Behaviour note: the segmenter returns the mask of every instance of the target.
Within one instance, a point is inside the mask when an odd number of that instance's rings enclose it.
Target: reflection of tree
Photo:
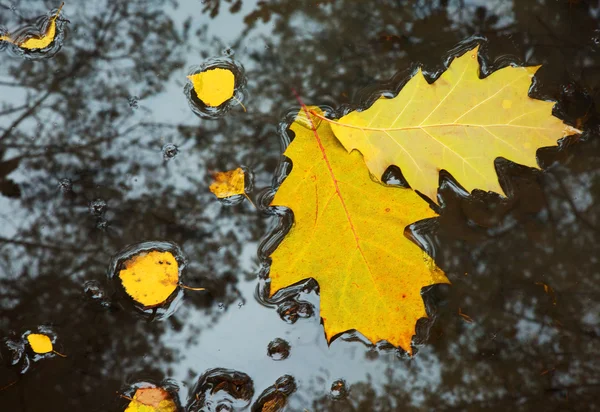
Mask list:
[[[262,1],[246,19],[246,32],[233,47],[240,55],[256,24],[269,18],[274,30],[264,38],[269,48],[249,51],[244,61],[252,103],[247,114],[201,123],[201,127],[160,122],[142,114],[147,100],[158,97],[182,62],[189,23],[180,28],[163,12],[164,3],[117,0],[79,8],[68,3],[64,14],[71,22],[64,48],[52,59],[36,61],[2,58],[0,65],[0,186],[2,211],[0,229],[0,325],[5,332],[52,322],[69,358],[37,363],[36,371],[3,393],[3,403],[15,410],[40,410],[49,404],[58,410],[118,410],[111,397],[124,381],[143,369],[145,379],[162,380],[179,353],[166,351],[158,341],[167,328],[180,332],[189,306],[205,310],[210,322],[217,322],[219,312],[212,312],[212,298],[229,303],[236,298],[235,285],[240,276],[239,256],[245,243],[259,238],[267,229],[246,204],[221,210],[207,190],[206,169],[224,170],[242,164],[253,167],[258,185],[268,184],[281,154],[275,129],[285,109],[296,104],[289,88],[295,87],[308,104],[363,106],[377,96],[376,90],[394,91],[415,62],[422,62],[431,72],[441,68],[442,55],[467,36],[483,34],[490,40],[484,50],[492,61],[508,53],[532,64],[544,63],[536,93],[558,99],[568,119],[588,129],[597,124],[593,103],[599,97],[582,91],[599,89],[598,56],[587,45],[598,23],[586,2],[499,1],[488,7],[472,7],[459,0],[405,2],[303,1]],[[548,173],[533,172],[501,161],[497,165],[511,198],[507,200],[480,193],[463,199],[453,187],[450,179],[444,179],[442,218],[420,229],[434,246],[436,258],[453,282],[452,287],[434,287],[424,295],[435,319],[417,354],[441,374],[428,388],[415,390],[410,378],[420,376],[411,368],[406,382],[391,376],[384,386],[366,381],[351,386],[347,402],[317,398],[311,410],[382,410],[415,409],[527,409],[540,404],[545,410],[589,408],[598,383],[598,247],[600,179],[598,138],[591,135],[579,142],[566,142],[564,149],[539,152]],[[153,239],[178,242],[190,260],[187,284],[207,287],[213,295],[188,294],[177,314],[163,323],[144,323],[114,305],[103,308],[83,296],[83,282],[92,279],[102,280],[111,256],[130,243]],[[165,163],[159,149],[171,139],[180,146],[180,154]],[[231,0],[213,12],[216,2],[205,2],[206,13],[226,13],[239,2]],[[44,14],[46,5],[27,6],[27,17]],[[9,26],[14,15],[0,4],[0,20]],[[91,213],[89,204],[99,198],[106,202],[106,209]],[[458,315],[458,309],[475,320],[471,325]],[[137,95],[140,108],[129,99]],[[509,62],[501,58],[493,66]]]
[[[187,28],[178,27],[164,12],[164,2],[106,1],[90,6],[67,4],[65,15],[71,22],[63,49],[52,59],[31,61],[18,58],[9,59],[4,51],[0,68],[2,72],[0,120],[0,189],[3,196],[0,236],[0,324],[3,331],[23,331],[41,324],[52,323],[68,357],[62,362],[51,361],[35,364],[35,373],[29,373],[3,393],[3,404],[14,410],[41,410],[48,405],[57,410],[112,410],[119,407],[113,402],[124,381],[139,377],[161,381],[179,354],[165,348],[160,341],[166,330],[181,330],[189,304],[205,311],[208,325],[217,320],[220,312],[212,311],[214,299],[226,303],[236,300],[240,252],[245,241],[257,240],[264,230],[247,204],[223,209],[207,190],[206,158],[217,158],[229,148],[212,146],[205,153],[201,139],[209,139],[216,132],[182,125],[156,122],[136,107],[133,96],[142,101],[163,93],[165,81],[181,67]],[[210,294],[188,292],[181,313],[163,322],[148,323],[123,310],[116,301],[104,308],[84,295],[84,281],[97,280],[104,284],[110,257],[127,245],[147,240],[170,240],[180,245],[190,261],[185,282],[209,288]],[[166,162],[161,152],[165,137],[179,139],[180,135],[189,136],[193,145],[185,144],[187,152]],[[47,11],[42,3],[19,8],[30,18]],[[199,173],[178,175],[187,165],[181,157],[195,158]],[[0,387],[17,378],[16,371],[2,368]],[[10,24],[15,15],[0,6],[0,21]],[[201,333],[202,325],[193,325],[195,334]],[[226,167],[217,160],[210,167]]]
[[[441,373],[438,383],[411,396],[412,385],[391,378],[384,388],[365,382],[352,387],[347,402],[321,398],[313,403],[314,410],[396,410],[421,405],[425,410],[506,409],[528,410],[543,404],[545,410],[589,408],[600,383],[597,371],[600,291],[597,256],[600,231],[598,141],[591,133],[586,139],[564,141],[559,149],[540,150],[540,162],[549,170],[540,174],[499,159],[497,170],[509,196],[508,200],[479,192],[467,197],[460,196],[450,176],[443,179],[441,219],[417,228],[430,240],[439,264],[449,273],[453,287],[437,286],[425,293],[426,303],[436,319],[428,334],[417,339],[426,343],[418,356],[430,357]],[[395,91],[412,64],[420,61],[430,73],[439,71],[442,58],[453,46],[469,35],[485,35],[489,41],[483,49],[489,71],[511,62],[506,53],[531,64],[542,64],[534,95],[559,100],[564,119],[594,132],[598,122],[592,99],[583,89],[597,89],[598,79],[598,54],[591,54],[591,38],[599,22],[585,2],[494,2],[488,7],[471,7],[460,1],[444,0],[437,2],[414,2],[414,6],[391,2],[327,2],[315,7],[306,2],[265,1],[245,19],[249,26],[267,20],[275,29],[265,40],[271,47],[252,55],[258,69],[248,71],[250,84],[270,99],[268,108],[277,107],[278,96],[287,96],[289,105],[294,101],[286,90],[295,86],[309,104],[365,106],[377,96],[376,89]],[[384,82],[400,71],[393,81]]]

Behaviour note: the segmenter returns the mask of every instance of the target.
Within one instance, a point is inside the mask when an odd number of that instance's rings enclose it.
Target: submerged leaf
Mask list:
[[[449,283],[445,275],[419,247],[404,236],[405,226],[436,215],[413,190],[379,184],[372,180],[360,153],[354,152],[348,154],[335,138],[328,122],[322,121],[316,128],[314,116],[306,123],[306,117],[302,111],[291,127],[296,136],[284,154],[293,161],[292,171],[279,188],[272,202],[272,206],[285,206],[293,211],[295,224],[272,255],[272,264],[270,270],[271,296],[282,288],[312,277],[319,283],[321,315],[328,340],[345,331],[356,329],[373,342],[385,340],[411,353],[411,342],[417,320],[427,316],[421,293],[423,287],[438,283]]]
[[[219,106],[234,96],[235,76],[231,70],[219,68],[214,68],[193,75],[187,76],[192,83],[195,92],[198,98],[206,105],[214,107]]]
[[[359,149],[372,173],[378,180],[390,165],[398,166],[412,188],[419,191],[435,201],[440,169],[448,170],[470,193],[475,188],[504,194],[495,172],[494,161],[498,156],[531,167],[537,167],[536,150],[544,146],[555,146],[560,138],[580,131],[566,125],[551,114],[554,103],[530,98],[527,94],[534,74],[539,67],[505,67],[480,80],[477,58],[478,47],[453,60],[443,75],[429,85],[420,69],[393,99],[380,98],[368,110],[351,112],[337,121],[331,121],[334,134],[348,151]]]
[[[132,400],[129,404],[125,412],[177,412],[177,406],[168,392],[162,388],[156,387],[151,387],[149,388],[141,388],[137,389]]]
[[[53,351],[53,346],[50,338],[46,335],[42,334],[33,333],[26,336],[29,344],[34,352],[39,354],[43,354],[48,353]]]
[[[245,195],[245,174],[243,168],[236,168],[238,169],[224,172],[218,172],[213,174],[213,182],[208,189],[218,198],[224,198],[239,195]]]
[[[129,296],[146,307],[150,307],[159,305],[166,301],[178,286],[179,278],[178,263],[171,252],[150,251],[139,254],[124,262],[125,268],[119,271],[119,277],[125,290]]]

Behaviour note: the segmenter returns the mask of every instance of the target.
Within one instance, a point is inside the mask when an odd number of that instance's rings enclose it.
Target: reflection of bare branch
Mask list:
[[[21,246],[37,248],[43,249],[56,250],[64,252],[68,252],[76,254],[83,252],[88,252],[94,249],[83,249],[78,245],[72,245],[64,247],[36,242],[22,240],[3,238],[5,237],[0,237],[0,244],[13,244]]]
[[[0,141],[3,140],[10,135],[14,128],[16,127],[36,110],[52,93],[48,91],[42,95],[38,100],[23,113],[8,127],[7,127],[5,132],[0,137]]]

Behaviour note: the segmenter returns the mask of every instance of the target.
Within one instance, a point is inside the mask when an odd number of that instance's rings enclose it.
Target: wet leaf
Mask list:
[[[224,172],[218,172],[213,174],[213,182],[208,189],[218,198],[224,198],[239,195],[245,195],[245,174],[242,168],[236,168],[238,169]]]
[[[149,388],[141,388],[137,389],[132,400],[129,404],[125,412],[177,412],[177,406],[168,392],[162,388],[154,387]]]
[[[46,335],[42,334],[34,333],[27,335],[27,339],[30,346],[35,353],[42,354],[48,353],[53,351],[53,346],[50,338]]]
[[[179,278],[178,263],[172,253],[168,252],[154,251],[139,254],[124,262],[125,268],[119,271],[119,277],[126,292],[130,296],[136,301],[147,307],[159,305],[166,301],[178,286]]]
[[[504,194],[495,172],[494,159],[501,157],[531,167],[537,167],[536,150],[544,146],[555,146],[559,138],[579,132],[552,115],[553,102],[537,100],[528,96],[532,78],[539,67],[506,67],[496,71],[484,79],[479,79],[478,51],[477,47],[452,61],[447,70],[433,84],[428,84],[420,68],[394,99],[380,98],[368,110],[351,112],[332,124],[333,132],[349,152],[357,148],[362,154],[371,172],[379,179],[389,165],[399,166],[409,185],[435,201],[440,169],[448,170],[470,193],[474,188]]]
[[[437,283],[449,283],[445,276],[419,247],[404,236],[405,226],[436,215],[413,190],[379,184],[372,180],[359,152],[348,153],[335,138],[328,122],[321,121],[316,129],[313,115],[310,122],[302,121],[302,111],[290,128],[296,136],[284,154],[294,162],[292,170],[275,195],[272,205],[289,207],[293,212],[295,223],[283,241],[272,255],[270,274],[272,295],[282,288],[311,277],[319,282],[321,313],[328,340],[345,331],[356,329],[373,342],[385,340],[411,353],[411,341],[418,318],[427,317],[420,288]]]
[[[43,49],[47,47],[54,41],[56,34],[56,21],[58,18],[64,4],[62,3],[55,15],[50,18],[48,25],[45,32],[42,36],[38,37],[31,37],[17,44],[21,48],[30,50],[33,49]]]
[[[218,68],[214,68],[193,75],[187,76],[192,83],[195,92],[198,98],[208,106],[216,107],[222,104],[234,96],[235,78],[233,72],[227,69]]]

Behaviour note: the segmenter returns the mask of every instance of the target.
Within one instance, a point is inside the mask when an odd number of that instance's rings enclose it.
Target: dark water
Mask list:
[[[600,102],[600,2],[593,0],[286,1],[148,1],[112,0],[93,2],[74,0],[64,6],[62,47],[50,58],[0,50],[0,329],[4,342],[0,381],[2,411],[123,411],[129,401],[119,398],[143,382],[164,383],[189,410],[236,410],[286,407],[289,411],[490,410],[600,410],[600,145],[596,104]],[[282,151],[281,121],[298,107],[291,88],[297,89],[306,103],[355,108],[366,104],[382,91],[393,92],[417,63],[433,74],[440,71],[450,49],[471,36],[479,36],[489,70],[515,61],[544,66],[538,72],[534,96],[559,101],[557,115],[586,132],[580,137],[538,152],[541,172],[500,160],[496,164],[509,199],[479,192],[465,198],[448,175],[442,174],[440,194],[443,204],[440,219],[415,229],[427,242],[452,283],[423,290],[431,321],[420,320],[413,359],[387,347],[367,345],[355,332],[342,335],[328,347],[320,324],[317,292],[298,293],[276,306],[264,306],[255,295],[263,260],[256,255],[259,245],[278,224],[279,218],[256,210],[246,201],[230,206],[218,203],[208,189],[211,171],[248,167],[254,174],[253,201],[264,201],[277,173]],[[121,304],[106,275],[112,257],[127,246],[144,241],[169,241],[179,245],[187,259],[186,284],[206,287],[208,292],[187,292],[172,317],[154,322]],[[235,107],[218,119],[199,119],[190,108],[184,90],[188,72],[214,58],[230,58],[245,68],[244,111]],[[56,339],[56,349],[68,357],[50,356],[37,360],[26,350],[14,363],[6,344],[39,327],[49,327]],[[38,1],[1,1],[0,24],[12,30],[32,22],[60,4]]]

